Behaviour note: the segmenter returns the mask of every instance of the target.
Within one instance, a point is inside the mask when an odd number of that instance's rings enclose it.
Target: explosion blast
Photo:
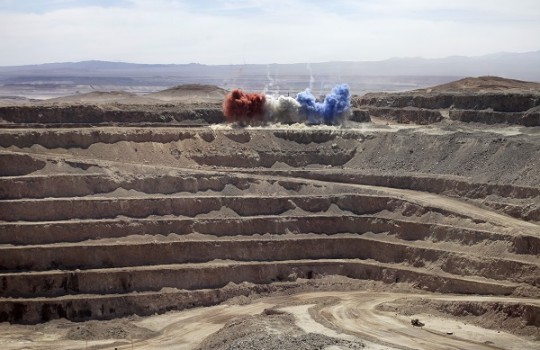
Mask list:
[[[228,122],[249,122],[255,120],[262,120],[264,116],[264,111],[263,107],[266,101],[266,98],[264,94],[250,93],[252,94],[246,93],[238,89],[236,89],[229,93],[226,97],[223,104],[223,113]]]
[[[266,112],[265,118],[269,121],[273,121],[285,123],[294,123],[300,121],[299,111],[300,103],[292,97],[280,96],[278,98],[272,97],[267,98],[266,103],[264,107]]]
[[[318,102],[313,94],[307,89],[297,95],[297,99],[301,106],[300,111],[306,117],[309,124],[320,124],[322,123],[330,125],[338,124],[341,122],[340,118],[344,116],[345,112],[350,108],[350,98],[349,85],[343,84],[334,87],[329,95],[326,96],[323,102]]]
[[[292,123],[305,121],[309,124],[321,124],[334,125],[342,123],[345,116],[350,107],[351,101],[349,86],[346,84],[336,85],[331,91],[330,94],[326,95],[323,101],[318,101],[309,89],[299,93],[296,98],[282,96],[276,97],[267,97],[263,94],[251,93],[245,93],[237,88],[227,95],[223,104],[223,112],[227,121],[234,122],[249,123],[253,121],[258,121]]]

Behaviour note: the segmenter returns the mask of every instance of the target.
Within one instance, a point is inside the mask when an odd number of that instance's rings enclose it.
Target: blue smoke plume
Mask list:
[[[300,104],[300,112],[306,116],[308,123],[313,124],[319,124],[324,123],[330,125],[334,125],[340,123],[342,118],[350,107],[351,100],[349,86],[345,84],[335,86],[332,90],[331,93],[326,96],[323,102],[318,102],[309,89],[299,93],[296,99]]]

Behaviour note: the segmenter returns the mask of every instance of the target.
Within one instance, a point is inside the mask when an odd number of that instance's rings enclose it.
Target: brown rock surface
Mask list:
[[[356,98],[353,102],[355,106],[369,109],[372,115],[400,123],[430,124],[440,122],[445,116],[451,120],[466,122],[473,122],[487,124],[505,124],[529,126],[540,126],[540,115],[538,111],[540,104],[540,84],[496,77],[481,77],[477,78],[468,78],[431,88],[399,93],[370,93]]]
[[[221,124],[220,90],[209,87],[175,88],[160,95],[143,97],[111,93],[83,96],[76,102],[25,103],[1,109],[0,154],[0,348],[5,349],[139,348],[226,349],[276,348],[283,349],[395,349],[400,348],[431,349],[534,349],[538,343],[538,299],[540,295],[540,146],[537,127],[472,124],[451,120],[457,108],[444,111],[448,103],[493,108],[485,113],[517,114],[535,103],[536,92],[517,93],[500,103],[501,91],[445,93],[461,86],[484,90],[488,83],[468,80],[427,92],[362,97],[354,119],[344,126],[268,125],[244,127]],[[419,318],[426,326],[413,329],[410,318]],[[403,114],[392,119],[382,113],[391,109]],[[165,103],[157,98],[176,99]]]

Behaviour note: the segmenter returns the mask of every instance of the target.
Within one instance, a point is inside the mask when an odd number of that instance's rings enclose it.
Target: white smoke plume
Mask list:
[[[265,86],[263,92],[265,94],[266,94],[272,90],[274,86],[274,80],[271,75],[270,71],[270,67],[271,66],[267,65],[267,76],[268,82]]]
[[[299,112],[300,104],[297,100],[291,97],[285,96],[273,97],[267,96],[266,102],[264,106],[265,114],[265,120],[269,121],[285,123],[292,123],[299,122],[300,120]]]
[[[313,85],[315,81],[313,74],[312,68],[310,63],[307,63],[306,68],[308,70],[310,74],[309,85],[309,89],[311,90],[313,89]]]

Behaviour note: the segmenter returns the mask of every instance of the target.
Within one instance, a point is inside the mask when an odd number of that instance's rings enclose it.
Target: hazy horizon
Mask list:
[[[236,66],[247,65],[298,65],[313,64],[336,63],[376,63],[395,60],[422,60],[431,61],[451,59],[456,58],[477,58],[491,56],[510,54],[524,54],[540,52],[540,48],[536,50],[521,52],[511,52],[505,51],[488,53],[484,55],[471,56],[461,55],[453,55],[441,57],[436,57],[430,58],[418,56],[390,57],[377,60],[340,61],[338,60],[312,62],[295,62],[285,63],[273,62],[251,63],[238,63],[226,64],[222,63],[214,64],[207,64],[199,62],[183,62],[177,63],[173,62],[169,63],[157,63],[153,62],[141,63],[129,61],[124,61],[104,60],[91,58],[83,60],[73,61],[61,60],[57,61],[41,62],[19,65],[0,65],[0,67],[29,66],[38,65],[61,64],[73,64],[89,62],[97,62],[125,64],[152,65],[197,65],[220,66],[225,66],[232,65]]]
[[[196,63],[212,65],[247,64],[283,64],[313,62],[348,61],[352,62],[379,61],[395,58],[423,58],[428,59],[462,56],[472,57],[505,52],[529,52],[539,50],[538,43],[530,38],[540,37],[540,22],[536,19],[540,10],[540,2],[535,0],[495,1],[441,0],[431,1],[365,0],[361,1],[345,0],[328,1],[238,0],[204,2],[189,0],[96,0],[42,0],[30,1],[4,0],[0,3],[0,27],[3,53],[0,57],[0,66],[12,66],[61,62],[75,62],[93,60],[147,64],[181,64]]]

